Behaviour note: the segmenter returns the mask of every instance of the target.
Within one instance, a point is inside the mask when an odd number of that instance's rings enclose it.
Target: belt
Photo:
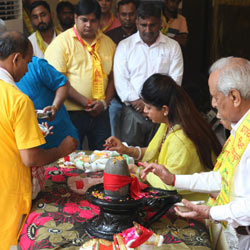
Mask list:
[[[247,232],[247,228],[250,232],[250,226],[240,226],[236,228],[235,227],[236,232],[241,235],[249,235],[248,230]]]

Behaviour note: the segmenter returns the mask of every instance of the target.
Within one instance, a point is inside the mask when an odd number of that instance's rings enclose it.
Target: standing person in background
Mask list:
[[[32,23],[36,31],[33,34],[29,36],[29,40],[31,41],[33,47],[34,55],[40,58],[44,58],[44,53],[47,47],[52,41],[61,31],[59,30],[55,30],[52,17],[51,11],[49,6],[47,2],[43,1],[36,1],[31,4],[30,8],[31,18]]]
[[[56,8],[57,16],[58,20],[60,24],[60,29],[62,32],[68,29],[73,27],[74,23],[74,5],[71,3],[67,1],[63,1],[58,3]]]
[[[52,65],[60,72],[66,75],[71,85],[68,99],[65,104],[70,116],[71,120],[77,129],[80,137],[81,146],[85,135],[88,139],[89,149],[93,150],[97,149],[102,150],[105,139],[110,136],[110,127],[108,106],[114,94],[113,74],[112,70],[115,45],[111,39],[102,33],[99,29],[101,10],[99,4],[93,0],[82,0],[76,5],[75,22],[75,26],[59,35],[48,47],[45,53],[45,57],[51,65]]]
[[[42,166],[53,162],[59,158],[69,154],[75,150],[77,146],[76,140],[69,136],[65,138],[61,144],[56,148],[45,150],[38,147],[46,142],[38,125],[33,104],[31,100],[17,88],[16,84],[27,71],[27,64],[31,61],[33,52],[31,44],[27,38],[22,34],[17,32],[6,32],[0,35],[0,118],[0,150],[1,165],[0,186],[1,190],[0,201],[0,219],[1,223],[0,232],[0,241],[1,249],[9,250],[11,246],[16,246],[19,232],[23,224],[26,215],[29,214],[31,206],[31,197],[32,191],[30,166]]]
[[[114,80],[116,90],[123,104],[123,123],[116,126],[121,126],[119,139],[126,142],[130,145],[146,147],[154,135],[158,127],[150,121],[145,119],[144,108],[144,103],[140,96],[140,91],[145,80],[154,73],[165,73],[172,77],[181,86],[183,71],[183,59],[181,49],[177,42],[160,33],[161,21],[161,9],[154,4],[144,3],[137,8],[137,17],[136,21],[138,32],[123,40],[118,44],[114,59]]]
[[[68,95],[69,88],[69,84],[66,77],[51,66],[44,59],[33,57],[31,62],[28,65],[28,71],[17,84],[18,88],[24,93],[30,97],[36,109],[41,110],[45,112],[50,111],[51,113],[47,122],[49,127],[53,127],[53,134],[46,136],[46,143],[40,146],[40,148],[48,149],[56,147],[68,136],[71,136],[77,140],[80,149],[80,146],[78,134],[76,129],[73,125],[64,104],[63,104]],[[45,168],[36,166],[31,168],[32,174],[32,198],[34,199],[40,191],[44,188],[45,180]],[[47,120],[38,118],[38,122],[41,124]]]
[[[109,31],[105,34],[108,36],[117,44],[122,40],[128,37],[133,34],[137,31],[136,24],[136,11],[137,5],[135,1],[136,0],[122,0],[118,2],[117,13],[118,18],[121,24],[122,25]]]
[[[209,90],[212,97],[212,106],[218,110],[218,116],[228,128],[228,121],[231,121],[231,134],[224,146],[222,151],[218,158],[213,171],[191,175],[176,175],[168,171],[164,166],[153,163],[148,164],[144,163],[145,169],[142,173],[142,179],[151,171],[165,183],[176,187],[176,188],[213,194],[208,202],[208,205],[195,205],[186,200],[182,201],[186,207],[191,210],[188,212],[182,212],[177,209],[176,210],[180,216],[195,219],[208,219],[230,225],[235,228],[239,241],[239,250],[250,250],[250,181],[249,183],[250,176],[249,163],[250,153],[250,61],[242,58],[229,57],[220,59],[211,66],[209,80]]]
[[[22,8],[23,22],[23,32],[26,37],[30,36],[34,31],[34,29],[31,22],[30,17],[30,11],[29,9],[31,4],[35,1],[38,1],[36,0],[22,0],[22,4],[23,10]]]
[[[53,134],[46,137],[46,144],[42,145],[41,148],[49,149],[50,148],[56,147],[62,142],[65,137],[69,135],[79,141],[79,140],[76,128],[73,125],[71,121],[67,111],[63,103],[68,96],[69,88],[69,83],[67,77],[59,72],[45,60],[37,57],[33,57],[31,62],[28,65],[28,71],[17,84],[18,88],[24,93],[29,96],[37,110],[51,111],[51,115],[48,122],[49,127],[53,126]],[[38,119],[39,123],[45,122],[45,119]]]
[[[108,36],[117,44],[122,40],[128,37],[133,34],[137,31],[136,24],[136,11],[137,5],[135,1],[133,0],[121,0],[118,4],[118,9],[117,14],[119,19],[121,23],[121,26],[111,30],[106,33],[107,37]],[[111,130],[111,135],[116,136],[120,139],[120,124],[122,108],[122,103],[119,97],[116,93],[110,104],[109,110]]]
[[[179,42],[179,44],[183,47],[185,47],[187,42],[188,36],[188,30],[187,23],[185,17],[178,13],[178,7],[181,1],[182,0],[164,0],[163,14],[162,17],[162,27],[161,32],[166,35],[167,35],[172,38]]]
[[[97,0],[101,8],[100,28],[101,30],[105,33],[111,30],[120,26],[121,25],[119,19],[115,17],[112,11],[112,0]]]

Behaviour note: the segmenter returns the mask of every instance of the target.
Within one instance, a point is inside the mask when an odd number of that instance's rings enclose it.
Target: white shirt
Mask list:
[[[30,41],[33,47],[33,56],[39,57],[40,58],[44,58],[44,54],[43,53],[40,49],[37,42],[36,36],[36,32],[35,32],[28,37],[28,38]],[[56,36],[56,32],[54,30],[54,35],[52,41],[53,41]],[[46,46],[47,48],[48,46],[48,45],[44,40],[44,42]]]
[[[235,228],[239,226],[246,226],[250,225],[250,142],[242,156],[238,166],[236,167],[234,175],[234,185],[232,186],[231,197],[231,201],[228,205],[215,206],[211,208],[210,213],[211,217],[215,220],[222,221],[226,221],[230,224]],[[176,175],[176,179],[175,186],[180,189],[184,189],[209,193],[212,192],[219,192],[221,187],[221,176],[219,171],[211,171],[209,172],[191,175]],[[232,124],[231,134],[235,136],[236,131],[239,127],[245,117],[250,110],[241,118],[241,120],[236,124]]]
[[[4,81],[5,82],[9,83],[10,84],[16,88],[18,88],[13,78],[8,71],[1,67],[0,68],[0,79]]]
[[[136,100],[140,98],[141,89],[145,80],[154,73],[162,73],[170,75],[179,85],[181,85],[183,73],[183,58],[180,46],[176,41],[160,33],[155,43],[149,46],[140,38],[139,32],[134,34],[123,40],[119,43],[114,56],[114,80],[117,93],[123,102],[128,102]]]

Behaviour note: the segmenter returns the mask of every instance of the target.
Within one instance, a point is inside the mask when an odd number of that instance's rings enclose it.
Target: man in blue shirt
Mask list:
[[[67,78],[48,63],[46,60],[35,57],[33,57],[31,62],[28,65],[28,72],[24,76],[17,84],[18,88],[24,93],[30,97],[33,102],[36,109],[40,109],[46,111],[51,111],[52,115],[49,120],[48,123],[49,126],[53,126],[53,134],[46,137],[46,144],[42,145],[41,144],[41,148],[49,149],[50,148],[57,147],[63,140],[68,134],[78,140],[78,148],[80,147],[78,134],[76,129],[72,123],[70,119],[67,111],[63,103],[67,97],[68,93],[69,84]],[[38,122],[41,123],[47,121],[44,119],[38,119]]]

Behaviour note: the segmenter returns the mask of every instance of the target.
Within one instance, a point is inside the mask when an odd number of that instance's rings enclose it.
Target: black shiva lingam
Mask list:
[[[98,238],[102,238],[111,241],[113,240],[113,235],[121,232],[128,228],[133,227],[133,221],[137,222],[143,226],[147,227],[164,215],[169,208],[175,203],[181,201],[181,196],[175,191],[168,191],[152,188],[147,188],[142,191],[145,195],[138,199],[131,198],[130,193],[130,183],[123,186],[120,185],[119,180],[128,179],[130,176],[127,163],[121,156],[109,159],[105,166],[104,175],[104,184],[100,184],[90,187],[86,193],[86,197],[88,201],[100,207],[100,214],[96,216],[84,223],[85,232],[89,235]],[[141,214],[145,207],[151,208],[157,208],[158,212],[147,222],[143,221]],[[116,180],[112,182],[112,176]],[[116,184],[118,184],[119,188],[115,188]]]

